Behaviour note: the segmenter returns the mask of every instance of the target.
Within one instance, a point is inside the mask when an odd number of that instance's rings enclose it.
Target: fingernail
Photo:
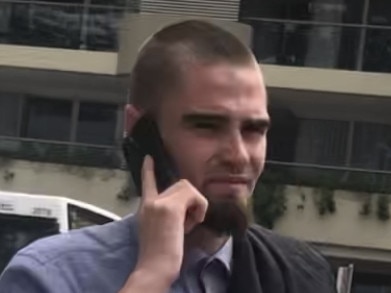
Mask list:
[[[147,164],[151,165],[152,163],[153,165],[153,161],[152,157],[148,154],[147,154],[144,159],[144,163]]]

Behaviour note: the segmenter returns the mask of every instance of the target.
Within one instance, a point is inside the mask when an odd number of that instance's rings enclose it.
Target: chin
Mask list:
[[[231,194],[233,193],[208,197],[209,206],[202,226],[208,229],[218,236],[231,235],[243,236],[248,227],[252,218],[249,212],[247,202],[248,196],[244,196],[240,194]]]

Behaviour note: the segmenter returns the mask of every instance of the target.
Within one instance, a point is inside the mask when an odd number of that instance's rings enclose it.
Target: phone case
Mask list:
[[[129,136],[124,139],[123,144],[123,152],[127,165],[140,196],[142,194],[141,171],[144,159],[147,154],[151,155],[154,161],[154,167],[158,191],[162,192],[178,180],[178,173],[174,165],[165,148],[155,121],[144,115],[137,123]]]

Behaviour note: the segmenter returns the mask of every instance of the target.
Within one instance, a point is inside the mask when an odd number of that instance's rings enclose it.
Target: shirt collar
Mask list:
[[[190,268],[195,265],[200,261],[204,259],[208,259],[207,263],[208,262],[217,259],[224,265],[228,272],[231,272],[231,262],[233,254],[233,240],[231,236],[220,249],[215,253],[213,255],[209,255],[205,252],[200,249],[194,249],[188,252],[185,258],[184,265],[184,269]]]
[[[211,255],[208,254],[204,251],[200,249],[194,249],[188,252],[185,256],[184,262],[181,270],[185,269],[185,270],[196,265],[200,261],[204,259],[208,259],[207,263],[208,262],[217,259],[222,263],[229,273],[232,271],[233,244],[233,240],[232,235],[219,250],[215,253]],[[121,220],[126,222],[130,221],[131,233],[125,233],[126,236],[128,234],[132,236],[132,240],[138,245],[138,221],[137,217],[133,215],[130,215]]]
[[[231,272],[231,268],[233,251],[233,240],[231,236],[227,241],[222,247],[222,248],[215,253],[212,257],[220,260],[224,265],[229,272]]]

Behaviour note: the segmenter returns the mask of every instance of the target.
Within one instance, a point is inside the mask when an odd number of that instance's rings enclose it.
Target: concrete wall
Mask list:
[[[26,94],[46,97],[56,99],[63,99],[101,102],[124,103],[127,92],[128,77],[124,76],[115,76],[105,75],[87,74],[71,72],[40,70],[18,68],[0,67],[0,92],[10,94]]]
[[[10,45],[0,45],[0,66],[49,70],[108,75],[126,74],[130,72],[137,55],[139,48],[146,39],[157,30],[166,25],[183,20],[196,18],[189,16],[176,16],[156,14],[125,14],[119,26],[119,52],[102,52],[79,50]],[[248,45],[250,45],[252,33],[250,26],[235,22],[220,20],[216,20],[209,18],[201,18],[215,23],[232,32],[244,42]]]
[[[360,213],[366,195],[345,191],[335,191],[336,212],[333,214],[328,214],[321,216],[318,211],[315,203],[317,199],[316,192],[311,188],[292,186],[287,186],[285,192],[287,200],[287,210],[283,217],[276,222],[275,230],[279,233],[301,239],[310,242],[319,243],[321,247],[326,247],[324,252],[339,256],[358,258],[369,258],[374,259],[378,258],[384,261],[391,261],[391,220],[383,221],[379,220],[376,215],[376,195],[372,196],[372,213],[364,217]]]
[[[220,26],[229,31],[239,38],[243,43],[249,46],[251,44],[252,30],[250,26],[236,22],[197,17],[185,16],[178,16],[159,14],[128,14],[122,21],[120,32],[120,44],[118,64],[118,74],[124,74],[129,73],[133,66],[140,48],[143,44],[151,35],[165,26],[178,22],[190,19],[202,19],[213,23]]]
[[[100,74],[116,74],[117,60],[117,53],[107,52],[101,52],[52,48],[35,47],[29,46],[5,45],[0,45],[0,66],[42,69],[58,71],[65,71]]]
[[[328,69],[301,67],[295,67],[272,65],[262,65],[267,85],[271,87],[288,89],[303,90],[326,92],[352,94],[378,96],[391,96],[391,74],[350,71]]]
[[[138,50],[143,43],[152,33],[166,25],[183,20],[195,18],[190,16],[177,16],[158,14],[126,14],[119,25],[119,52],[101,52],[24,46],[8,45],[0,45],[0,66],[21,68],[42,69],[52,71],[62,71],[106,75],[128,74],[133,66]],[[350,94],[391,97],[391,92],[391,74],[349,71],[328,69],[271,65],[262,65],[267,85],[273,88]],[[252,36],[252,30],[250,26],[236,22],[203,18],[221,26],[239,37],[245,44],[250,45]]]
[[[122,216],[135,211],[138,205],[138,199],[133,193],[129,201],[119,200],[117,196],[127,184],[127,173],[119,170],[91,168],[72,166],[24,161],[0,158],[0,190],[31,193],[34,194],[55,195],[69,197],[96,205]]]

